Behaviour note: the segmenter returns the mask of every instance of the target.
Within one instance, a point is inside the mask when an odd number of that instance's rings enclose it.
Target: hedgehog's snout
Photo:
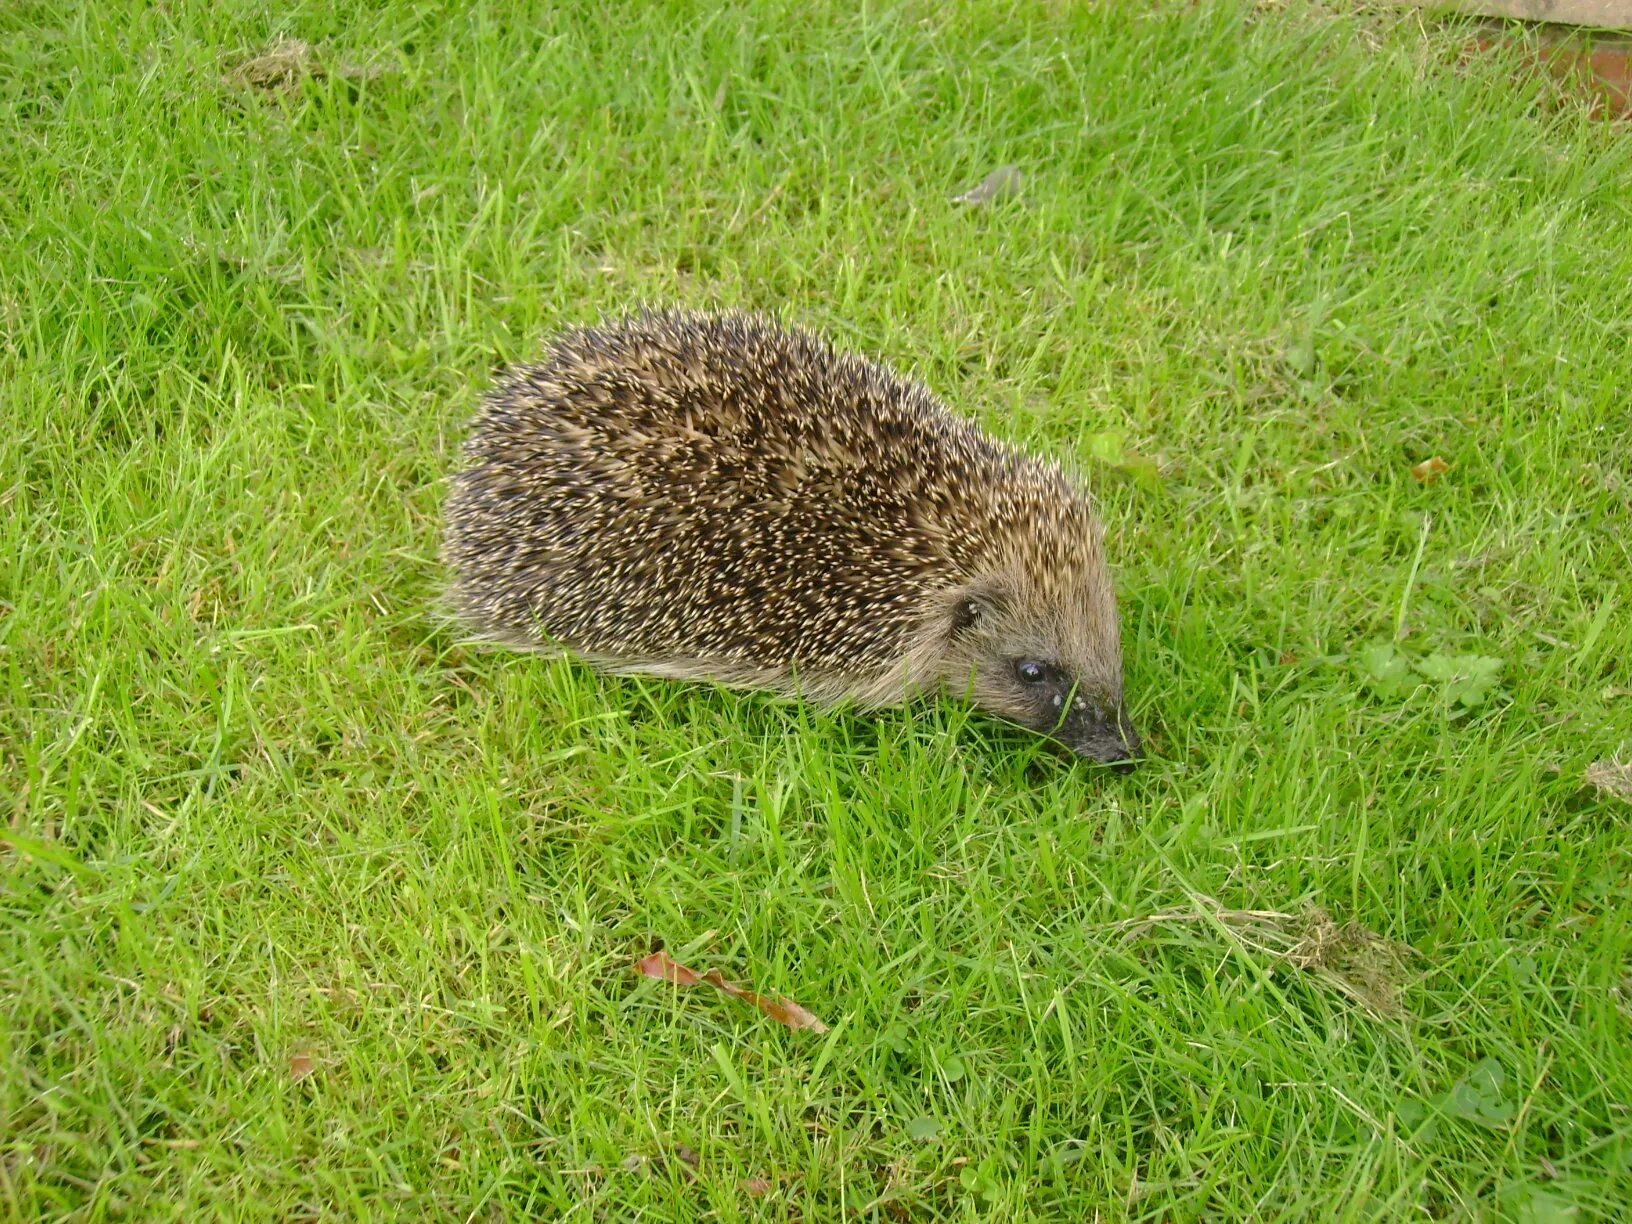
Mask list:
[[[1141,755],[1141,738],[1131,722],[1121,698],[1084,681],[1072,669],[1040,658],[1019,658],[1010,664],[1015,683],[1014,694],[1028,710],[1019,720],[1087,759],[1128,769]]]
[[[1076,700],[1051,734],[1078,755],[1097,762],[1116,766],[1120,772],[1129,772],[1143,755],[1141,738],[1119,702],[1112,711],[1102,712],[1090,702]]]

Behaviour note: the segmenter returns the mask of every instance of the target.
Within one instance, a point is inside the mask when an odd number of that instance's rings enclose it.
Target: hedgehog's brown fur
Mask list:
[[[967,693],[979,707],[1059,737],[1096,760],[1121,760],[1138,752],[1124,715],[1117,617],[1098,525],[1085,495],[1054,465],[1023,456],[949,413],[924,386],[756,315],[663,311],[564,333],[541,364],[512,372],[489,397],[476,418],[447,504],[445,558],[455,575],[452,597],[465,622],[486,637],[529,647],[565,649],[609,669],[705,679],[878,706],[942,685]],[[1022,679],[1020,664],[1035,661],[1049,669],[1044,682]]]

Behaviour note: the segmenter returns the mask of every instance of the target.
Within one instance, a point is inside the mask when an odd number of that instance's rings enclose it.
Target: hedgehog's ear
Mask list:
[[[953,592],[950,617],[950,632],[954,637],[977,628],[986,623],[1003,610],[1006,600],[1002,591],[992,583],[964,586]]]
[[[982,606],[977,598],[970,596],[959,600],[955,605],[952,615],[951,631],[955,636],[975,627],[982,617]]]

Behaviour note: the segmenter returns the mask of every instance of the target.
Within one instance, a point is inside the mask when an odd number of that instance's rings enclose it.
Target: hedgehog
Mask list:
[[[574,656],[601,669],[792,693],[810,701],[876,709],[944,691],[997,718],[1042,733],[1087,759],[1130,767],[1141,745],[1125,709],[1118,615],[1100,525],[1086,493],[1059,466],[1004,444],[951,411],[922,383],[766,315],[648,309],[560,333],[541,361],[503,374],[477,411],[446,501],[444,550],[453,613],[477,639]]]

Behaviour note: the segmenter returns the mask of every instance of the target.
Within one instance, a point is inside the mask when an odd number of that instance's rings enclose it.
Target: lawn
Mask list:
[[[1463,32],[1406,13],[1295,4],[681,5],[328,4],[11,2],[0,13],[0,1213],[16,1220],[593,1219],[1618,1220],[1632,1213],[1632,826],[1632,388],[1632,133],[1502,52],[1466,57]],[[1084,471],[1103,508],[1122,600],[1130,701],[1152,756],[1124,777],[942,701],[870,716],[470,647],[438,613],[439,499],[465,423],[495,369],[537,355],[552,329],[641,302],[768,309],[918,374],[964,414]],[[635,963],[654,951],[810,1009],[828,1030],[794,1030],[722,991],[641,978]],[[1007,164],[1020,188],[979,204],[952,200]]]

